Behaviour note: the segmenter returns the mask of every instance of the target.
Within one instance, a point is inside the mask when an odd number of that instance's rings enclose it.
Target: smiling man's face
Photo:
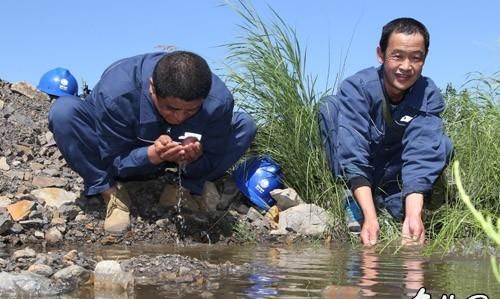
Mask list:
[[[398,103],[402,98],[407,90],[412,87],[421,74],[425,60],[426,55],[424,37],[419,33],[410,34],[400,33],[392,33],[389,38],[388,45],[384,54],[381,49],[377,48],[378,61],[383,64],[384,86],[391,100]]]

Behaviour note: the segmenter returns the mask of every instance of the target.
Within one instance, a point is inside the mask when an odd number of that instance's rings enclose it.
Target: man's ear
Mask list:
[[[383,64],[384,62],[384,54],[379,46],[378,48],[377,46],[377,59],[380,64]]]
[[[149,91],[151,96],[153,96],[155,93],[153,82],[153,80],[151,77],[149,80]]]

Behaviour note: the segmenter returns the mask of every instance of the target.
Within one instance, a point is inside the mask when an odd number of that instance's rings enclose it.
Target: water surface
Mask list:
[[[180,248],[176,247],[160,247],[117,249],[102,249],[97,253],[107,259],[120,259],[142,254],[152,255],[174,253],[190,256],[213,263],[223,263],[228,260],[235,264],[250,263],[253,267],[253,273],[241,276],[222,277],[213,282],[209,290],[213,298],[323,298],[323,290],[328,287],[326,298],[413,298],[421,287],[425,287],[431,298],[442,298],[443,293],[450,299],[455,295],[454,299],[473,298],[473,294],[486,294],[488,299],[500,298],[500,287],[491,271],[489,257],[443,257],[439,256],[425,257],[419,252],[414,250],[402,250],[395,254],[389,249],[382,252],[345,245],[308,244],[288,246],[265,246],[253,245],[232,247],[213,245]],[[203,298],[199,291],[179,288],[170,286],[136,286],[135,293],[136,298]],[[475,296],[479,299],[487,297]]]

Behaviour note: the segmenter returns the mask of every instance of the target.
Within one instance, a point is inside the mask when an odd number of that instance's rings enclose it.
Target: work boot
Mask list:
[[[106,218],[104,224],[104,228],[105,232],[109,234],[114,236],[118,236],[122,235],[129,229],[130,225],[130,200],[129,195],[126,189],[122,184],[118,183],[115,187],[116,189],[108,196],[103,196],[107,209],[106,212]]]
[[[199,204],[199,200],[195,200],[200,196],[195,196],[191,194],[190,190],[176,184],[167,184],[164,188],[160,196],[159,201],[159,205],[165,208],[174,207],[180,204],[181,208],[186,208],[193,211],[197,211],[200,209]]]

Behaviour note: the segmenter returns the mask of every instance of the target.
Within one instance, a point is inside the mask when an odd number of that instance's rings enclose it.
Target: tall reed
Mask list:
[[[238,1],[237,5],[229,4],[242,18],[243,22],[240,26],[244,34],[235,42],[227,45],[229,51],[228,62],[230,70],[228,76],[239,105],[253,116],[258,126],[258,132],[254,144],[253,153],[261,155],[269,155],[279,163],[283,171],[285,184],[297,190],[305,201],[318,204],[341,216],[341,211],[338,190],[327,165],[320,139],[317,121],[318,100],[329,91],[320,92],[316,91],[316,77],[306,74],[307,51],[302,49],[295,31],[272,9],[272,21],[268,23],[264,22],[250,5],[244,1]]]
[[[460,92],[448,85],[445,94],[448,106],[444,114],[445,129],[455,145],[454,160],[461,162],[463,188],[469,193],[473,205],[486,215],[500,215],[500,115],[500,86],[499,71],[490,77],[486,77],[480,74],[475,73]],[[451,171],[447,170],[443,183],[447,191],[441,194],[441,198],[433,198],[436,200],[443,199],[444,203],[434,214],[431,221],[431,236],[435,241],[433,245],[447,249],[457,241],[466,238],[479,240],[487,238],[482,229],[469,212],[463,201],[461,201],[456,186],[454,178],[450,175]]]

